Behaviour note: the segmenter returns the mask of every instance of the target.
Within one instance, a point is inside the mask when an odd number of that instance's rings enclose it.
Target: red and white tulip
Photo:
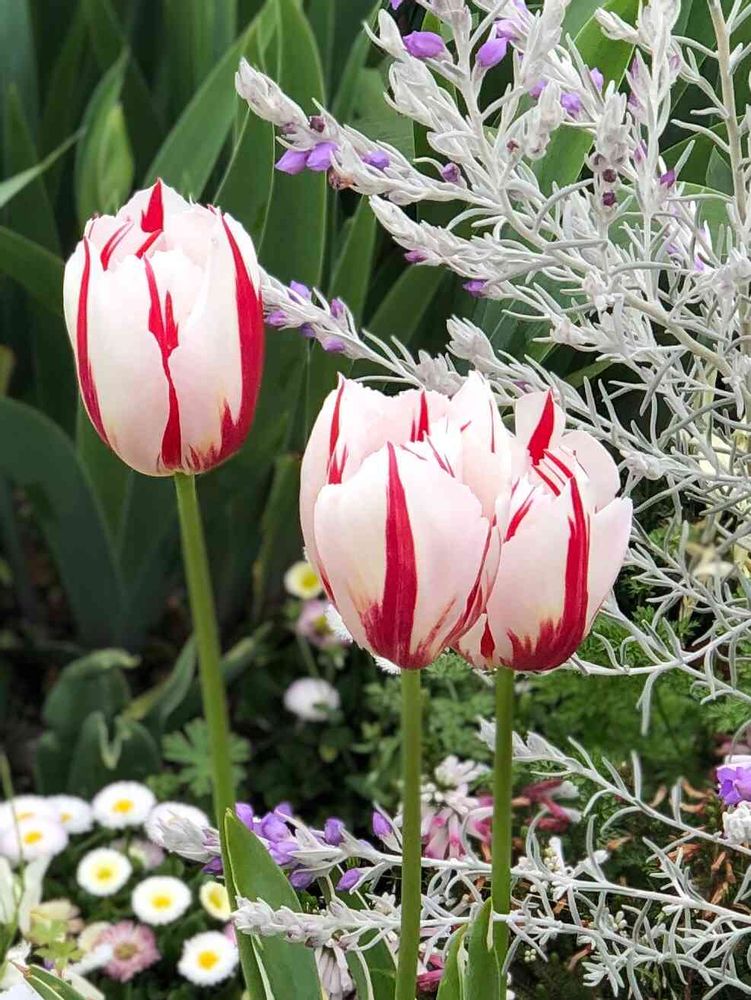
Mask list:
[[[87,413],[103,441],[134,469],[153,476],[200,472],[219,464],[240,448],[249,430],[260,386],[264,339],[259,270],[252,241],[241,225],[219,209],[192,204],[159,180],[150,189],[136,193],[116,215],[91,218],[64,272],[64,314],[75,357],[80,390]]]
[[[513,466],[511,437],[502,426],[488,385],[477,375],[451,400],[435,392],[412,390],[390,397],[343,378],[325,402],[314,427],[303,461],[301,483],[301,519],[308,556],[355,642],[404,669],[422,668],[432,662],[443,649],[473,624],[482,609],[497,555],[490,523],[496,494],[509,484]]]
[[[623,564],[631,528],[632,506],[629,500],[615,497],[619,486],[618,470],[610,454],[595,438],[583,431],[563,433],[564,415],[549,393],[533,393],[519,399],[516,407],[517,457],[519,461],[509,496],[499,495],[496,509],[501,555],[490,587],[484,613],[470,630],[455,645],[474,665],[487,668],[505,666],[524,671],[544,671],[559,666],[572,655],[588,633]]]

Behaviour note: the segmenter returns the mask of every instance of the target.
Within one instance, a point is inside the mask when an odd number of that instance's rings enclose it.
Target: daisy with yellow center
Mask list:
[[[232,976],[238,964],[238,953],[236,945],[224,934],[218,931],[211,931],[196,935],[185,941],[178,967],[178,972],[193,984],[200,986],[210,986],[220,983]]]
[[[76,877],[79,885],[87,892],[95,896],[104,897],[114,895],[124,886],[132,872],[132,865],[124,854],[111,848],[100,848],[88,852],[81,860],[78,866]]]
[[[169,876],[152,876],[139,883],[133,891],[131,898],[131,906],[136,917],[145,924],[156,926],[169,924],[180,918],[191,904],[191,893],[188,887],[179,879]]]
[[[57,819],[57,813],[50,800],[34,795],[23,795],[14,798],[0,804],[0,833],[4,832],[20,820],[38,819],[53,820]]]
[[[122,781],[113,783],[103,788],[95,797],[92,803],[93,818],[102,826],[111,829],[119,829],[143,825],[155,804],[155,796],[147,786],[137,782]]]
[[[64,850],[68,843],[68,836],[62,825],[54,819],[40,817],[19,818],[12,826],[5,829],[0,835],[0,854],[13,864],[17,864],[22,860],[27,863],[41,857],[52,857]]]
[[[92,810],[90,805],[82,799],[74,796],[59,795],[51,797],[47,801],[54,810],[59,821],[69,834],[78,834],[87,832],[92,829],[93,823]]]
[[[313,566],[306,561],[298,561],[291,565],[286,572],[284,578],[284,587],[290,595],[306,601],[316,597],[322,592],[322,584]]]
[[[215,919],[224,922],[229,920],[231,911],[227,889],[224,884],[216,881],[208,881],[201,885],[199,891],[199,899],[206,912]]]

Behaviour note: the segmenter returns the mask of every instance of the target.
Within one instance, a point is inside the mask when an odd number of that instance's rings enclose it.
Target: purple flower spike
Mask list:
[[[407,262],[413,264],[423,263],[427,258],[425,254],[422,251],[415,249],[405,252],[404,257]]]
[[[571,117],[577,117],[582,109],[582,105],[581,100],[578,94],[570,92],[562,93],[560,100],[562,106]]]
[[[336,143],[330,141],[326,141],[317,144],[310,152],[307,158],[306,166],[312,171],[319,172],[328,170],[332,164],[332,157],[334,153],[338,148]]]
[[[382,171],[386,170],[390,164],[390,158],[386,152],[382,150],[373,150],[364,154],[362,157],[363,162],[370,166]]]
[[[751,767],[726,765],[717,768],[718,792],[723,799],[726,805],[735,805],[742,801],[751,801]]]
[[[336,847],[340,845],[343,839],[344,825],[342,820],[335,817],[331,817],[325,823],[323,835],[325,842],[330,845]]]
[[[604,77],[601,71],[596,66],[590,70],[590,78],[595,87],[599,90],[602,90],[604,83]]]
[[[475,58],[476,64],[484,70],[490,69],[502,61],[506,54],[507,50],[508,42],[505,37],[494,37],[485,42],[478,50]]]
[[[308,339],[315,339],[315,332],[312,326],[308,323],[304,323],[300,328],[300,332]]]
[[[330,301],[330,310],[331,314],[334,318],[339,319],[343,317],[345,313],[345,305],[341,298],[336,297]]]
[[[336,887],[338,891],[350,891],[357,885],[363,874],[360,868],[352,868],[347,870],[339,881]]]
[[[546,85],[547,81],[542,80],[532,86],[529,91],[529,95],[536,100],[540,97]]]
[[[280,328],[286,326],[288,323],[288,318],[282,310],[277,309],[269,313],[266,318],[266,323],[270,326]]]
[[[483,279],[471,279],[463,284],[463,288],[471,295],[478,298],[483,297],[487,285],[487,281]]]
[[[460,168],[456,163],[450,162],[441,167],[441,173],[443,180],[449,183],[459,183],[462,177]]]
[[[314,877],[310,872],[302,871],[296,871],[291,874],[289,878],[290,883],[296,890],[304,890],[313,882]]]
[[[289,286],[290,290],[302,298],[310,300],[312,295],[310,288],[303,283],[293,280],[292,279]]]
[[[672,187],[676,181],[676,171],[672,168],[671,168],[660,176],[659,181],[660,185],[667,188]]]
[[[435,58],[446,50],[442,37],[435,32],[425,31],[415,31],[404,36],[403,41],[405,47],[409,54],[416,58],[421,59]]]
[[[383,839],[393,833],[391,824],[385,815],[378,810],[374,810],[372,816],[372,826],[373,832],[379,839]]]
[[[288,149],[275,164],[276,169],[290,175],[295,175],[300,173],[306,168],[311,151],[307,151],[292,149]]]

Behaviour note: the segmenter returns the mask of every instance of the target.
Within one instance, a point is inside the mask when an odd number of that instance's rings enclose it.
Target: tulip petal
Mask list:
[[[469,489],[433,464],[391,444],[365,460],[359,470],[343,484],[323,487],[314,509],[315,539],[323,574],[339,612],[357,643],[405,668],[421,668],[437,657],[463,613],[479,573],[487,539],[488,523],[481,515],[480,505]]]
[[[533,464],[537,464],[542,458],[545,451],[556,447],[560,440],[565,421],[564,413],[554,401],[552,391],[529,393],[519,398],[515,404],[515,425],[517,438],[527,450]]]
[[[562,447],[574,455],[587,476],[593,498],[595,509],[600,510],[610,503],[616,495],[620,486],[620,480],[617,465],[606,448],[590,434],[582,430],[576,430],[564,435],[560,443]]]
[[[589,591],[587,615],[587,628],[589,628],[600,608],[610,592],[621,568],[627,551],[632,522],[633,505],[630,499],[616,498],[603,509],[592,516],[591,523],[591,532],[589,574]]]

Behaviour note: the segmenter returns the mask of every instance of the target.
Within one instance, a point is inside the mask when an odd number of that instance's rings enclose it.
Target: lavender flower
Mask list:
[[[441,175],[444,181],[455,184],[460,182],[462,178],[461,170],[457,164],[452,162],[449,162],[441,167]]]
[[[580,113],[582,109],[582,104],[580,96],[578,94],[571,92],[566,92],[561,95],[560,101],[562,106],[571,117],[577,117]]]
[[[676,173],[675,169],[671,168],[659,176],[659,181],[660,185],[666,188],[672,187],[676,181]]]
[[[427,255],[423,252],[414,248],[413,250],[407,251],[404,255],[404,259],[409,263],[414,264],[421,263],[427,260]]]
[[[324,826],[323,836],[326,843],[336,847],[340,845],[343,839],[344,825],[343,821],[335,817],[330,817],[326,822]]]
[[[599,90],[602,90],[604,83],[604,77],[601,71],[596,66],[590,70],[590,78],[595,87]]]
[[[345,304],[341,298],[336,297],[330,301],[330,311],[332,316],[337,319],[341,319],[345,315],[346,311]]]
[[[507,50],[508,42],[506,38],[497,36],[489,39],[481,45],[476,54],[475,61],[478,66],[484,70],[490,69],[502,61],[506,54]]]
[[[445,45],[441,36],[434,32],[428,31],[415,31],[404,36],[403,41],[405,48],[409,54],[416,58],[424,60],[430,58],[434,58],[445,52]]]
[[[530,88],[529,93],[532,98],[536,100],[540,97],[543,91],[547,84],[547,81],[543,80],[540,80]]]
[[[390,164],[390,156],[383,150],[372,150],[362,155],[362,161],[376,169],[383,171],[387,169]]]
[[[291,280],[289,286],[290,290],[303,299],[311,300],[312,295],[310,288],[303,283],[293,280]]]
[[[471,279],[463,284],[463,288],[471,295],[478,298],[484,296],[488,282],[483,279]]]
[[[357,886],[363,874],[362,870],[355,867],[347,870],[340,879],[336,887],[338,891],[350,891]]]
[[[289,319],[283,311],[279,309],[274,309],[266,317],[266,323],[270,326],[277,328],[281,328],[289,325]]]
[[[308,155],[306,165],[309,170],[316,172],[320,172],[328,170],[332,163],[333,154],[337,151],[338,147],[335,142],[325,141],[317,144]]]
[[[386,816],[379,810],[374,810],[372,816],[372,825],[373,833],[380,839],[384,839],[392,834],[392,825]]]
[[[291,175],[295,175],[300,173],[307,167],[310,151],[291,149],[287,149],[276,163],[275,168],[281,172]]]
[[[718,793],[727,805],[736,805],[742,801],[751,802],[751,766],[746,765],[742,766],[724,765],[717,769]]]

